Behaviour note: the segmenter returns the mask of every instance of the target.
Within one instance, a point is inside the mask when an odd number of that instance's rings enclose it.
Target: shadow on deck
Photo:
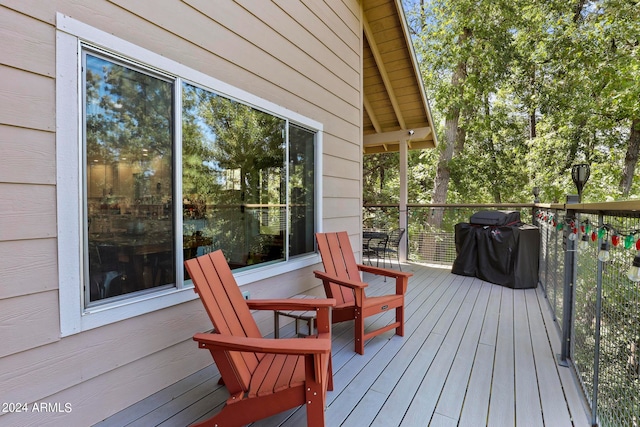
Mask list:
[[[515,290],[491,284],[472,277],[455,276],[447,269],[410,264],[405,267],[413,273],[406,298],[405,337],[394,336],[392,331],[367,341],[363,357],[354,352],[352,321],[333,326],[333,346],[334,390],[327,394],[326,426],[332,426],[576,426],[589,426],[588,417],[579,388],[568,368],[560,367],[555,361],[561,342],[542,289]],[[219,376],[214,364],[102,421],[96,426],[185,426],[208,417],[220,410],[228,396],[226,389],[217,384]],[[252,424],[252,426],[300,426],[306,423],[305,408],[298,408]],[[392,284],[376,278],[367,289],[368,296],[387,292]],[[367,324],[392,322],[393,313],[367,319]],[[293,323],[281,329],[281,336],[293,335]],[[365,281],[373,279],[366,274]]]

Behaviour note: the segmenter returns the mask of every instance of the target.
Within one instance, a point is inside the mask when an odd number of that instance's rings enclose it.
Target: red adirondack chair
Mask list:
[[[396,334],[400,336],[404,336],[404,295],[407,289],[408,279],[412,274],[381,268],[357,264],[346,231],[335,233],[316,233],[316,238],[324,267],[325,272],[313,271],[316,277],[322,279],[325,291],[328,297],[336,299],[337,303],[333,310],[331,322],[335,323],[350,320],[355,320],[355,351],[360,354],[364,354],[364,341],[378,335],[395,328]],[[365,289],[368,285],[361,281],[360,271],[372,273],[378,275],[395,278],[395,294],[369,297],[365,294]],[[395,308],[395,322],[372,331],[365,333],[364,318]]]
[[[197,426],[241,426],[298,406],[306,405],[307,425],[311,427],[321,427],[325,425],[324,413],[327,389],[333,390],[331,364],[331,309],[336,300],[325,299],[245,300],[242,295],[222,252],[218,251],[185,261],[185,265],[215,329],[214,333],[200,333],[193,336],[199,347],[209,349],[220,372],[222,381],[231,394],[222,411]],[[264,339],[249,309],[282,310],[317,310],[317,335],[313,338]]]

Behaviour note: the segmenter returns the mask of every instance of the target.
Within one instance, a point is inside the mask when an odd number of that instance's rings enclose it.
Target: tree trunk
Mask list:
[[[624,196],[628,196],[630,192],[633,181],[636,165],[637,164],[640,150],[640,117],[632,120],[630,132],[628,140],[628,145],[623,170],[622,176],[619,187]]]
[[[432,196],[432,203],[446,203],[450,174],[449,163],[453,156],[455,142],[458,129],[459,115],[459,108],[455,108],[453,114],[445,119],[445,136],[444,147],[440,152]],[[444,212],[444,208],[434,208],[432,214],[429,218],[429,224],[438,229],[441,227]]]
[[[488,123],[490,132],[486,139],[486,144],[488,152],[490,153],[493,166],[487,173],[489,180],[492,195],[495,203],[502,203],[501,196],[499,175],[500,177],[500,169],[497,162],[495,146],[493,140],[493,129],[491,117],[491,106],[488,95],[486,93],[483,97],[485,121]]]
[[[432,196],[432,203],[446,203],[450,176],[449,164],[453,157],[455,147],[455,154],[459,153],[463,149],[464,143],[459,133],[460,105],[462,102],[463,86],[466,75],[466,63],[461,60],[457,65],[451,81],[452,85],[459,94],[459,98],[451,101],[453,105],[449,109],[445,121],[445,137],[443,142],[443,146],[440,152]],[[441,208],[435,208],[429,218],[429,224],[436,228],[441,227],[444,210]],[[459,45],[463,44],[471,35],[471,30],[465,28],[458,41]]]
[[[535,110],[532,110],[530,114],[529,120],[530,124],[530,139],[532,139],[536,138],[537,134],[536,129],[536,115]]]
[[[537,120],[536,115],[536,107],[533,105],[529,105],[529,123],[530,139],[534,139],[537,135],[536,124]],[[536,93],[535,85],[536,81],[535,65],[534,64],[530,79],[531,93],[534,94]]]

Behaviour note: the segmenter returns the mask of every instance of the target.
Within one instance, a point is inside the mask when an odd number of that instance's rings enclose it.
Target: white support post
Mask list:
[[[398,249],[398,255],[400,262],[406,262],[407,258],[407,240],[408,236],[407,223],[408,184],[408,138],[400,141],[399,147],[400,179],[399,210],[399,228],[403,228],[406,230],[400,242]]]

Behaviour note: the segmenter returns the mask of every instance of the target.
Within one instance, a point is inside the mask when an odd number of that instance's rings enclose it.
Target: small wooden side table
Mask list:
[[[282,316],[293,318],[295,323],[295,331],[297,336],[312,335],[315,328],[316,310],[298,311],[279,310],[274,312],[274,337],[279,339],[279,332],[280,326],[279,317]],[[308,334],[301,333],[299,327],[299,321],[307,322],[308,328]],[[294,295],[292,298],[316,298],[315,296],[305,295]]]

